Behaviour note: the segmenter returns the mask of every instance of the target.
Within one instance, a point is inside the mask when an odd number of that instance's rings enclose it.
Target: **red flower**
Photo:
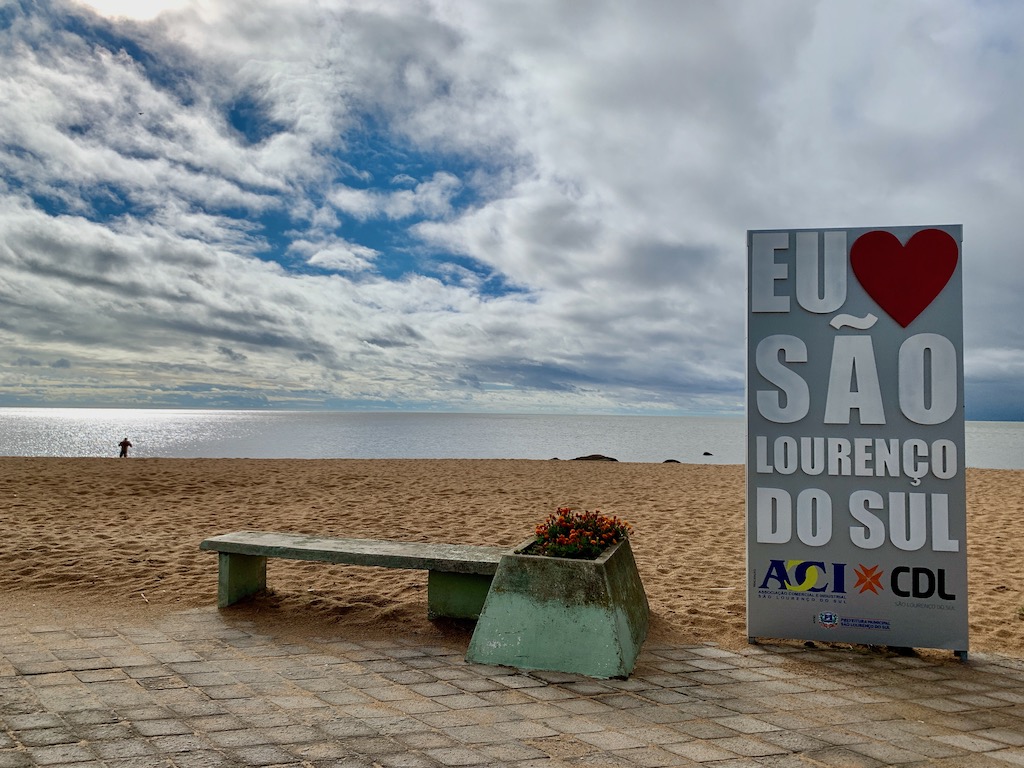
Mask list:
[[[536,526],[535,532],[538,540],[534,551],[543,555],[581,559],[593,559],[600,555],[605,549],[628,537],[632,526],[615,516],[601,515],[599,511],[573,512],[569,507],[559,507],[555,514],[549,515],[544,522]]]

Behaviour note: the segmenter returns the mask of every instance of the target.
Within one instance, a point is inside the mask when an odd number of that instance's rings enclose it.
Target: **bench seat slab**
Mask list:
[[[444,571],[462,573],[494,574],[502,555],[508,552],[508,548],[471,545],[321,537],[306,535],[251,531],[240,531],[208,538],[200,543],[200,549],[213,551],[301,560],[310,560],[346,564]]]

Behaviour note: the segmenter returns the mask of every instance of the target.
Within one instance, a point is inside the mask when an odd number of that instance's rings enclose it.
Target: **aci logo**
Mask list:
[[[827,564],[821,561],[781,560],[772,559],[759,589],[773,589],[794,592],[845,594],[846,563],[833,563]]]

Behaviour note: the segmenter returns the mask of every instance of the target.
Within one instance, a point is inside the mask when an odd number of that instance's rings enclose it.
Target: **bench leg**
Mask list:
[[[218,607],[222,608],[230,605],[245,597],[266,589],[266,557],[219,552],[218,592]]]
[[[448,617],[453,618],[478,619],[494,576],[489,575],[446,572],[430,570],[428,574],[428,618]]]

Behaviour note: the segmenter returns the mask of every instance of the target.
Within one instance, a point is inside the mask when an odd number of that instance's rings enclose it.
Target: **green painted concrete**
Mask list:
[[[478,619],[490,588],[492,581],[492,575],[455,573],[431,570],[428,574],[428,618],[446,617],[468,619]]]
[[[532,539],[501,559],[466,655],[470,662],[577,673],[599,678],[627,677],[633,668],[648,630],[649,606],[628,540],[622,542],[594,561],[521,555]]]
[[[266,583],[266,557],[249,555],[241,555],[221,552],[219,556],[218,587],[218,607],[226,607],[248,596],[264,590]]]
[[[266,588],[266,561],[270,557],[360,565],[428,570],[428,616],[476,619],[480,614],[494,573],[506,548],[465,545],[332,538],[254,531],[241,531],[205,539],[200,545],[200,549],[219,552],[218,607],[225,607]]]

